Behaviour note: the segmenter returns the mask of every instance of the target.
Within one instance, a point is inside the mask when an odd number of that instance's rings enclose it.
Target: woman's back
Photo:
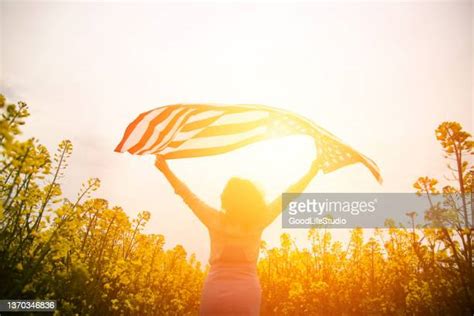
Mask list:
[[[261,292],[256,265],[258,257],[262,231],[267,226],[276,218],[285,207],[280,195],[268,205],[264,201],[263,195],[253,183],[247,180],[235,178],[230,179],[221,196],[222,207],[226,212],[220,212],[202,201],[190,191],[188,187],[175,176],[171,171],[163,158],[157,157],[156,165],[164,174],[175,190],[209,231],[211,244],[211,249],[209,261],[211,268],[204,284],[201,300],[200,315],[259,315]],[[316,160],[308,172],[298,182],[288,188],[285,192],[301,192],[318,171],[318,164]]]
[[[209,228],[211,247],[209,263],[211,264],[210,270],[205,282],[201,299],[200,315],[259,315],[261,295],[261,288],[258,278],[256,264],[258,258],[262,229],[251,229],[240,227],[234,223],[230,223],[226,220],[225,214],[221,213],[219,221],[220,224]]]
[[[250,228],[246,227],[242,227],[229,222],[225,219],[225,215],[223,212],[219,221],[221,223],[215,227],[210,227],[209,232],[211,245],[209,262],[211,266],[215,264],[256,264],[258,258],[263,228],[255,227]]]

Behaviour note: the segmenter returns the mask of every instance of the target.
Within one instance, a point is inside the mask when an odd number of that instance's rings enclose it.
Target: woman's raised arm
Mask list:
[[[175,193],[181,196],[183,200],[189,207],[202,223],[209,228],[218,225],[219,212],[205,203],[196,196],[171,170],[168,165],[166,161],[163,157],[157,155],[155,165],[165,176],[174,189]]]
[[[283,193],[302,193],[320,169],[320,161],[317,159],[313,161],[313,162],[309,170],[295,183],[287,188],[287,190]],[[265,226],[270,225],[275,219],[288,205],[291,201],[286,200],[284,206],[281,193],[274,201],[269,204],[269,215],[265,222]]]

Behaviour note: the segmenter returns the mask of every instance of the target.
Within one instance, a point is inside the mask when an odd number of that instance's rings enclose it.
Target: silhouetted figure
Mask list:
[[[157,156],[156,167],[165,175],[177,194],[181,196],[184,201],[199,219],[208,229],[211,243],[209,260],[210,270],[204,285],[201,298],[200,315],[259,315],[261,298],[261,289],[257,273],[257,262],[262,232],[280,213],[287,206],[282,204],[281,194],[271,204],[266,204],[262,193],[251,181],[238,178],[230,178],[221,196],[222,211],[215,210],[199,199],[169,168],[166,161],[161,156]],[[302,192],[319,170],[316,159],[310,169],[298,182],[288,188],[286,192]]]

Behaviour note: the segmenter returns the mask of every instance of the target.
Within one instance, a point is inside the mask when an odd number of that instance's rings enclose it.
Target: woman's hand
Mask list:
[[[156,157],[155,166],[161,171],[166,170],[168,167],[166,160],[163,156],[159,155],[156,155]]]

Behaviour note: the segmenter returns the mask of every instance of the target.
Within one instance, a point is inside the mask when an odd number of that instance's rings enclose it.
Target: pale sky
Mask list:
[[[102,186],[95,196],[108,199],[111,205],[122,206],[132,218],[141,210],[149,210],[153,215],[145,231],[164,234],[169,247],[179,243],[203,260],[207,259],[208,239],[206,230],[173,192],[162,175],[154,169],[152,157],[139,157],[113,152],[128,124],[140,113],[158,106],[177,103],[249,103],[280,107],[308,117],[377,162],[384,178],[384,185],[379,185],[362,165],[347,167],[327,175],[318,175],[307,192],[411,192],[413,182],[420,176],[442,177],[446,165],[433,131],[444,120],[458,121],[472,134],[473,10],[471,1],[422,2],[312,3],[168,4],[164,3],[36,2],[1,1],[0,12],[1,42],[0,89],[11,101],[22,100],[29,103],[32,115],[25,129],[25,136],[35,136],[53,152],[62,139],[71,139],[75,150],[62,187],[67,197],[74,198],[82,183],[90,177],[100,177]],[[265,189],[269,200],[302,175],[313,158],[312,142],[304,136],[254,144],[236,152],[213,157],[172,161],[171,165],[199,196],[215,207],[220,207],[219,195],[228,178],[235,175],[253,179]],[[278,242],[280,233],[287,231],[296,237],[299,245],[304,245],[306,230],[283,230],[278,219],[262,237],[273,246]],[[336,237],[343,239],[347,232],[337,231]]]

